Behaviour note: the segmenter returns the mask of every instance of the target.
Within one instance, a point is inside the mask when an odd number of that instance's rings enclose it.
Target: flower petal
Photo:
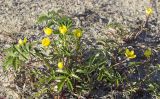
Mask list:
[[[126,49],[125,53],[128,55],[130,51],[128,50],[130,49]]]
[[[130,55],[133,56],[134,55],[134,51],[132,51],[134,50],[130,51]]]

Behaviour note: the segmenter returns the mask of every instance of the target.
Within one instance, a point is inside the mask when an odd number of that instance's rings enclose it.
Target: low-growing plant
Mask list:
[[[77,69],[76,69],[79,64],[80,66],[81,56],[82,52],[80,47],[81,45],[80,43],[83,33],[82,29],[78,28],[73,28],[72,21],[71,19],[65,16],[62,17],[57,14],[53,12],[50,12],[46,15],[40,16],[38,20],[38,23],[45,23],[46,28],[45,26],[43,30],[43,31],[45,35],[43,36],[42,40],[36,40],[31,42],[26,40],[28,39],[24,37],[24,40],[20,39],[16,45],[12,45],[7,51],[5,61],[3,66],[5,70],[11,68],[13,68],[17,73],[27,68],[30,72],[31,77],[30,80],[33,80],[34,87],[36,88],[38,92],[34,95],[39,97],[42,94],[49,92],[51,93],[56,92],[60,93],[65,87],[64,88],[65,84],[69,90],[73,92],[74,86],[75,88],[74,84],[77,79],[77,81],[81,80],[81,78],[75,74]],[[33,64],[37,62],[36,66]]]
[[[97,48],[92,48],[92,50],[85,48],[86,46],[82,43],[82,39],[84,31],[80,28],[74,26],[72,19],[65,16],[61,16],[53,11],[46,14],[39,17],[37,23],[44,25],[42,39],[30,41],[26,38],[20,39],[17,43],[12,45],[9,49],[6,49],[6,55],[4,59],[3,69],[6,71],[13,69],[16,78],[15,80],[18,84],[19,75],[23,72],[23,76],[20,76],[23,80],[20,82],[23,82],[21,87],[25,87],[26,84],[29,84],[31,89],[33,93],[29,94],[31,97],[38,98],[43,96],[46,94],[51,97],[57,98],[61,98],[66,97],[66,92],[74,96],[79,98],[83,98],[89,96],[91,91],[98,87],[97,85],[104,84],[114,90],[126,91],[129,93],[135,92],[141,89],[142,85],[148,86],[145,89],[159,95],[159,85],[153,82],[150,78],[155,71],[153,70],[147,70],[145,77],[139,77],[139,67],[144,65],[149,66],[153,55],[153,51],[150,47],[142,51],[141,59],[135,59],[140,56],[137,53],[136,48],[123,46],[115,40],[111,39],[97,41]],[[124,31],[122,27],[117,30],[122,37]],[[138,79],[134,79],[134,73],[138,74]],[[112,24],[112,28],[116,28],[118,27]],[[152,69],[149,67],[145,67],[148,69]],[[160,65],[156,63],[157,67]],[[85,56],[88,55],[88,57]]]

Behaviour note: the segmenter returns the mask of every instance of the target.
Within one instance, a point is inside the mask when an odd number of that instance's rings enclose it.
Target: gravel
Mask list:
[[[87,36],[95,37],[96,38],[104,35],[106,30],[105,27],[106,25],[111,22],[119,22],[123,24],[123,25],[132,26],[136,25],[137,19],[142,20],[146,19],[145,18],[145,8],[149,6],[149,0],[124,0],[112,0],[44,0],[1,0],[0,3],[0,33],[11,35],[14,33],[24,34],[28,34],[30,35],[36,33],[38,28],[36,24],[35,23],[38,16],[46,13],[53,10],[56,11],[60,10],[63,14],[73,17],[77,22],[76,25],[78,27],[83,27],[86,31]],[[158,0],[153,0],[154,2],[153,1],[154,12],[152,20],[156,20],[155,24],[159,25],[160,17],[158,17],[159,8],[160,8]],[[158,27],[156,26],[156,28],[160,28]]]
[[[77,26],[75,27],[82,27],[85,31],[84,38],[93,38],[97,39],[102,38],[107,38],[106,35],[109,35],[107,30],[106,25],[113,22],[117,22],[122,24],[130,28],[134,28],[137,27],[137,22],[142,21],[140,20],[145,20],[145,8],[151,5],[149,3],[150,0],[0,0],[0,47],[9,46],[8,43],[12,43],[17,41],[17,38],[19,38],[23,35],[28,36],[35,34],[41,31],[41,30],[37,24],[36,25],[36,20],[39,15],[47,13],[48,11],[52,11],[52,10],[61,12],[62,14],[67,15],[71,17],[76,21],[75,25]],[[159,37],[155,39],[158,39],[160,42],[160,32],[159,34],[160,26],[160,14],[159,16],[160,8],[160,1],[158,0],[152,0],[152,5],[154,9],[154,13],[153,14],[149,20],[149,27],[150,27],[152,31],[151,33],[147,33],[146,39],[151,39],[149,40],[154,42],[152,38]],[[4,79],[0,79],[0,82],[3,88],[4,88],[3,82],[5,81]],[[0,74],[4,72],[0,70]],[[9,83],[13,81],[8,80]],[[0,53],[0,58],[3,58],[2,57]],[[0,59],[0,63],[2,62]],[[147,35],[152,35],[150,36]],[[2,51],[1,49],[0,52]],[[5,79],[7,80],[8,78]]]

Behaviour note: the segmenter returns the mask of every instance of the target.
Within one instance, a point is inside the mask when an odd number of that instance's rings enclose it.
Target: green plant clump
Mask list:
[[[151,81],[150,77],[156,71],[151,69],[147,71],[145,76],[141,78],[135,79],[130,78],[134,73],[139,73],[139,67],[143,65],[150,66],[150,59],[152,56],[153,51],[150,47],[144,51],[143,59],[143,61],[136,61],[137,55],[133,48],[125,47],[121,47],[121,44],[119,44],[113,40],[105,40],[97,41],[97,45],[103,47],[99,48],[93,48],[89,50],[83,50],[87,47],[83,44],[82,39],[84,32],[81,28],[74,27],[73,23],[71,19],[65,16],[61,16],[51,10],[47,15],[43,15],[38,18],[38,24],[45,24],[43,31],[44,34],[41,40],[30,41],[26,38],[18,40],[18,44],[13,45],[8,49],[6,49],[6,57],[4,58],[4,62],[3,67],[5,71],[13,70],[17,81],[19,75],[23,72],[23,76],[20,77],[25,79],[22,85],[29,84],[33,93],[29,95],[31,97],[38,98],[46,94],[50,95],[50,97],[59,97],[64,98],[66,93],[74,96],[79,98],[86,97],[86,93],[90,94],[89,93],[96,89],[97,85],[106,85],[109,89],[116,90],[125,91],[129,93],[133,93],[141,89],[141,85],[145,83],[145,90],[149,91],[159,96],[159,85]],[[160,64],[156,64],[156,70],[160,69]],[[87,58],[85,56],[89,54],[89,52],[93,52]]]

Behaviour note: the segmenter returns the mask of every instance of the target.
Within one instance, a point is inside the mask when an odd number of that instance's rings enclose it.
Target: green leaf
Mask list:
[[[46,82],[46,78],[44,77],[40,78],[39,77],[39,81],[41,84],[45,84]]]
[[[59,31],[60,30],[54,30],[54,32],[52,33],[56,34],[60,34]]]
[[[25,60],[29,60],[28,59],[23,53],[18,46],[14,46],[14,48]]]
[[[32,70],[31,71],[32,76],[33,75],[37,75],[37,71],[34,69]]]
[[[120,80],[116,79],[116,85],[119,86],[119,81]]]
[[[4,63],[3,64],[3,69],[5,70],[9,69],[7,68],[12,65],[13,61],[14,58],[10,56],[7,58],[6,58]]]
[[[39,49],[35,48],[34,47],[35,53],[39,58],[43,60],[48,69],[50,68],[50,64],[48,59],[46,59],[44,54],[42,53],[41,52]]]
[[[20,68],[19,64],[20,66],[20,61],[18,57],[15,57],[13,60],[13,66],[15,70],[18,70],[19,66]]]
[[[48,16],[44,15],[43,15],[39,17],[37,21],[37,23],[41,23],[47,20],[48,20]]]
[[[100,72],[97,79],[99,81],[101,81],[103,77],[103,72],[101,70]]]
[[[87,71],[86,70],[78,69],[77,68],[76,72],[79,73],[87,74]]]
[[[51,70],[51,75],[54,80],[55,78],[55,71],[53,70]]]
[[[93,58],[92,60],[91,58],[90,65],[93,64],[93,63],[97,58],[100,54],[101,53],[97,53]]]
[[[160,64],[157,64],[158,70],[160,70]]]
[[[63,87],[66,80],[67,79],[62,79],[64,80],[60,80],[62,81],[58,83],[58,92],[61,92]]]
[[[48,16],[52,17],[54,16],[61,17],[57,14],[59,13],[57,13],[53,10],[48,12]]]
[[[66,76],[58,76],[60,77],[55,77],[56,80],[61,80],[67,78]]]
[[[31,48],[31,44],[25,44],[24,48],[25,47],[24,49],[28,52],[30,52]]]
[[[69,29],[72,25],[72,21],[71,18],[69,18],[65,16],[61,18],[58,20],[58,23],[61,25],[66,25]]]
[[[153,91],[156,89],[154,85],[150,83],[148,86],[149,87],[148,90]]]
[[[151,48],[148,48],[146,51],[145,49],[144,56],[148,58],[150,57],[152,53]]]
[[[104,72],[107,76],[107,77],[111,78],[111,75],[108,70],[105,70]]]
[[[30,52],[31,46],[30,44],[26,44],[25,47],[27,52]]]
[[[52,76],[49,76],[49,78],[47,78],[47,83],[51,82],[52,81],[56,79]]]
[[[67,86],[70,91],[73,91],[73,86],[70,80],[68,78],[67,82]]]
[[[128,66],[137,66],[142,64],[142,62],[129,62]]]
[[[40,90],[34,94],[34,97],[39,97],[43,94],[47,92],[48,88],[44,88]]]
[[[79,77],[73,73],[71,73],[71,77],[75,78],[76,79],[81,80],[80,77]]]
[[[57,71],[56,69],[56,72],[61,74],[68,75],[70,74],[66,71],[58,69]]]
[[[47,24],[47,27],[50,27],[55,24],[54,23],[53,21],[49,21]],[[54,32],[55,32],[55,31],[54,30]]]

